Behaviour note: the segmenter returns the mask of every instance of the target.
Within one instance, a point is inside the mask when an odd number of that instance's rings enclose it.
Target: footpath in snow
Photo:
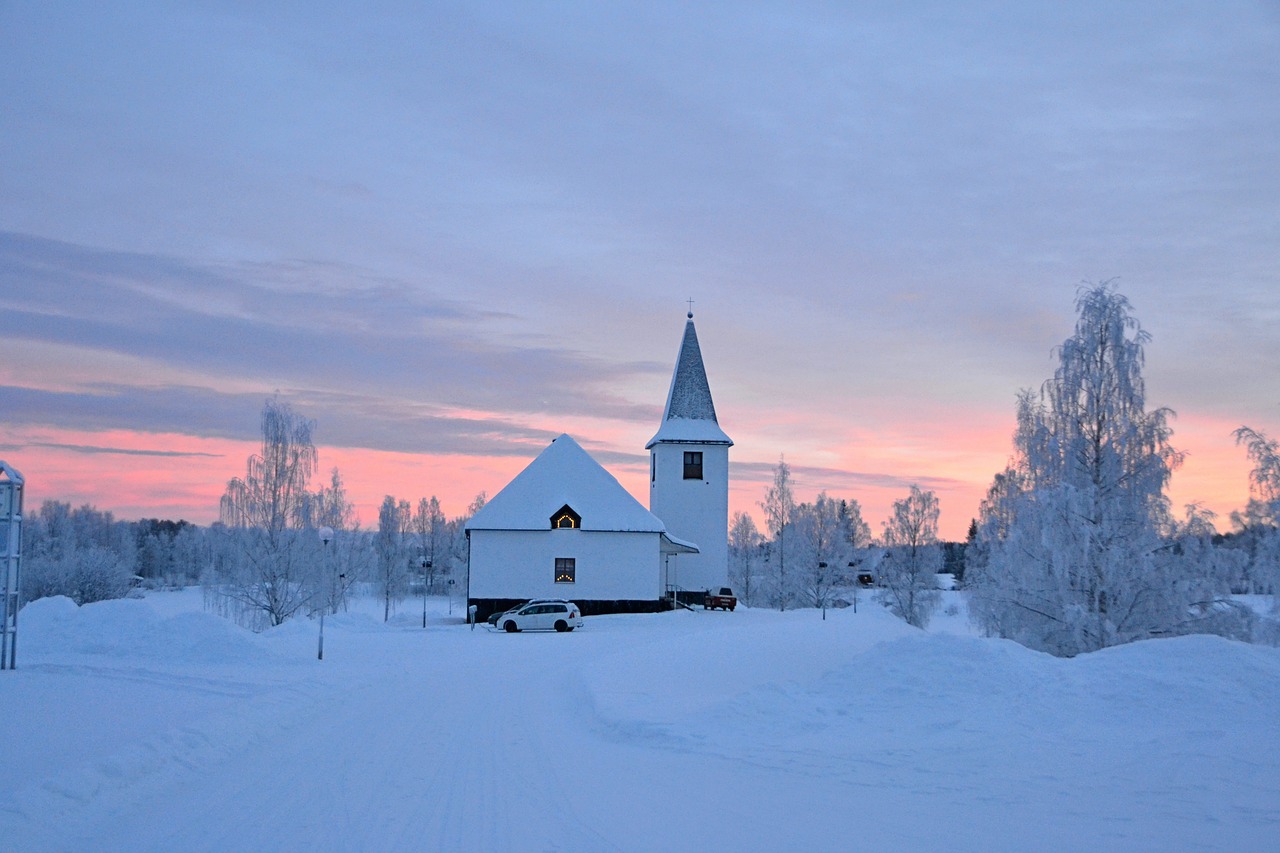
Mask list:
[[[1280,835],[1280,650],[1202,637],[1145,642],[1064,661],[1007,642],[964,636],[956,619],[940,618],[937,633],[916,632],[875,605],[828,613],[753,611],[592,617],[574,634],[507,634],[461,625],[435,601],[426,631],[419,612],[385,625],[364,613],[328,619],[324,662],[315,661],[316,624],[301,619],[257,636],[200,610],[198,592],[76,607],[64,598],[34,602],[21,612],[19,670],[0,674],[0,705],[6,718],[0,767],[0,834],[6,849],[29,851],[474,850],[1174,850],[1273,851]]]

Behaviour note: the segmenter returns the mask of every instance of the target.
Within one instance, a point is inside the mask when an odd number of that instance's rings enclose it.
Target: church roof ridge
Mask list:
[[[539,453],[537,457],[468,521],[466,530],[532,530],[549,529],[551,515],[567,504],[581,515],[581,530],[665,532],[664,523],[640,504],[623,486],[568,434],[561,434]]]

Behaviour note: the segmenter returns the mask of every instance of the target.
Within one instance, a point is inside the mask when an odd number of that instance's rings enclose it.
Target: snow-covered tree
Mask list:
[[[465,529],[467,522],[487,503],[487,494],[482,491],[470,502],[465,513],[448,521],[445,527],[444,536],[445,547],[444,556],[446,564],[440,573],[447,584],[452,584],[457,587],[457,593],[467,589],[469,564],[468,565],[469,547]],[[452,587],[446,587],[451,598],[455,591]]]
[[[856,500],[840,500],[839,505],[839,518],[844,539],[849,547],[849,551],[855,553],[869,546],[872,542],[871,526],[864,520],[860,503]]]
[[[335,530],[352,530],[357,526],[355,509],[349,501],[339,469],[335,467],[331,469],[329,485],[320,487],[315,493],[308,496],[307,507],[304,514],[305,526],[309,528],[331,527]]]
[[[925,628],[939,600],[935,575],[941,569],[942,555],[937,535],[940,508],[936,495],[913,484],[907,497],[894,502],[891,517],[883,523],[882,545],[885,550],[878,567],[878,582],[881,600],[896,614],[913,626]]]
[[[787,534],[796,507],[791,482],[790,466],[781,457],[778,464],[774,469],[773,485],[768,488],[764,499],[760,504],[765,513],[767,526],[773,541],[768,556],[774,573],[770,580],[775,592],[774,598],[780,610],[785,611],[788,601],[792,595],[792,582],[787,573]]]
[[[757,576],[764,537],[759,531],[753,518],[745,512],[736,512],[731,521],[728,540],[729,554],[729,576],[730,582],[740,601],[747,606],[752,606],[757,590]]]
[[[313,501],[307,489],[318,458],[311,434],[315,423],[296,414],[288,404],[272,398],[264,407],[261,420],[262,443],[260,452],[248,458],[245,476],[231,479],[221,500],[220,513],[225,530],[223,570],[214,580],[217,594],[237,603],[241,609],[234,615],[255,627],[281,624],[303,608],[315,591],[312,582],[322,559],[321,544],[313,532],[305,536]]]
[[[437,573],[448,566],[440,565],[446,550],[447,536],[446,520],[437,497],[433,495],[430,499],[426,498],[420,499],[413,517],[414,530],[417,536],[420,559],[426,559],[429,563],[424,581],[427,593],[435,591]]]
[[[1173,524],[1164,490],[1182,456],[1171,446],[1168,409],[1147,410],[1142,372],[1147,333],[1141,329],[1126,298],[1105,284],[1082,289],[1077,299],[1078,318],[1074,334],[1057,350],[1059,366],[1038,395],[1024,391],[1019,398],[1014,457],[1009,468],[997,477],[982,508],[982,521],[969,580],[972,615],[987,631],[1054,654],[1069,655],[1162,634],[1195,630],[1193,606],[1204,595],[1200,585],[1186,582],[1187,561],[1170,559]]]
[[[852,543],[861,533],[851,531],[847,514],[841,517],[842,504],[830,498],[825,491],[819,494],[813,504],[803,503],[795,509],[792,527],[793,561],[798,589],[803,601],[811,606],[825,609],[833,603],[837,589],[847,584],[849,563],[853,555]]]
[[[1280,611],[1280,443],[1253,429],[1243,426],[1234,432],[1237,444],[1244,445],[1254,466],[1250,473],[1250,497],[1246,511],[1232,515],[1237,525],[1250,538],[1248,576],[1252,580],[1250,592],[1270,590],[1273,596],[1273,607]]]
[[[409,578],[406,536],[411,524],[411,511],[407,501],[397,502],[393,496],[387,494],[382,502],[379,513],[379,527],[374,539],[378,569],[376,581],[378,594],[384,600],[384,621],[389,621],[393,603],[402,600],[406,594]]]
[[[136,537],[127,523],[116,521],[110,512],[100,511],[88,505],[73,509],[70,504],[56,501],[44,501],[38,511],[29,515],[23,526],[23,547],[22,598],[26,601],[54,595],[66,595],[81,604],[122,597],[131,588],[137,560]]]

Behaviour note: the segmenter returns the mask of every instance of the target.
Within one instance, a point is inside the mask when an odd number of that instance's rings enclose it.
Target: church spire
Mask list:
[[[690,310],[687,320],[669,391],[662,422],[658,432],[645,447],[648,448],[661,441],[673,441],[732,445],[732,441],[719,427],[694,324]]]

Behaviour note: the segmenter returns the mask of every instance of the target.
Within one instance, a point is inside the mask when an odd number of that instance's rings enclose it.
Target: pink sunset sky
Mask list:
[[[1280,434],[1280,16],[1274,3],[1073,5],[1053,3],[645,4],[316,4],[294,10],[218,4],[50,4],[0,7],[0,317],[0,457],[27,476],[29,499],[89,503],[120,516],[215,521],[220,493],[255,449],[262,403],[275,394],[315,421],[322,475],[337,465],[366,525],[385,493],[413,501],[433,494],[455,516],[481,491],[494,494],[560,432],[569,432],[647,505],[645,442],[657,429],[690,297],[720,423],[732,437],[730,510],[754,513],[780,455],[792,466],[798,500],[826,492],[860,502],[874,530],[912,483],[939,493],[944,537],[960,538],[1010,451],[1016,393],[1051,376],[1081,282],[1114,279],[1147,330],[1147,404],[1176,410],[1174,445],[1189,454],[1170,491],[1175,507],[1198,500],[1224,517],[1247,500],[1248,462],[1230,435],[1240,424]]]

